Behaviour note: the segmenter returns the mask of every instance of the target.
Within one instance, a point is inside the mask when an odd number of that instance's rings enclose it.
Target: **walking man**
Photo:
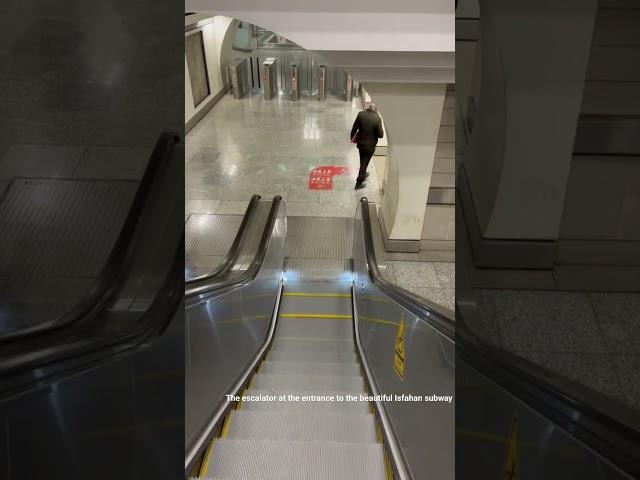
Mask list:
[[[366,171],[369,163],[374,153],[379,138],[383,137],[382,121],[377,112],[377,108],[375,104],[371,103],[369,107],[359,113],[353,125],[351,132],[351,138],[352,142],[356,143],[359,150],[360,160],[360,167],[358,176],[356,182],[355,189],[359,189],[364,188],[363,182],[368,175]]]

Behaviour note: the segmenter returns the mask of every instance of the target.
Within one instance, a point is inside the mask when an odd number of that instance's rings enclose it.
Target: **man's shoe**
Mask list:
[[[355,188],[355,190],[357,190],[365,188],[365,185],[364,184],[360,182],[361,183],[356,183]]]

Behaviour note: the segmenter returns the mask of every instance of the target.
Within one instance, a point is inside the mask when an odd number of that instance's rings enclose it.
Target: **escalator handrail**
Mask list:
[[[96,280],[90,289],[71,309],[54,319],[14,331],[0,333],[0,343],[14,341],[60,329],[77,322],[106,303],[111,293],[117,289],[120,283],[120,274],[131,260],[135,247],[135,240],[138,235],[137,228],[146,205],[151,201],[149,193],[160,170],[160,165],[165,157],[170,154],[172,149],[179,141],[178,135],[170,132],[163,132],[156,143],[126,218],[107,260]]]
[[[46,363],[39,357],[35,357],[27,352],[24,356],[13,357],[2,362],[0,376],[6,383],[0,385],[0,401],[20,393],[26,388],[21,379],[13,379],[11,375],[36,367],[41,368],[61,362],[66,362],[63,371],[67,374],[72,374],[88,366],[92,367],[119,354],[137,347],[141,344],[149,341],[150,337],[158,336],[167,328],[183,299],[183,288],[182,277],[184,269],[184,236],[176,248],[172,267],[149,307],[135,324],[133,328],[128,329],[118,334],[99,338],[88,338],[69,343],[62,349],[57,349],[51,352],[45,352]],[[41,385],[47,381],[43,378],[30,377],[28,383],[37,383]],[[56,377],[57,373],[52,369],[49,374]]]
[[[468,327],[459,309],[456,310],[455,323],[450,326],[455,330],[456,354],[467,359],[468,363],[507,390],[514,393],[526,403],[602,455],[624,471],[636,477],[640,475],[640,417],[635,410],[598,392],[545,369],[514,354],[489,344]],[[373,282],[401,305],[420,317],[421,299],[387,282],[379,271],[374,253],[367,199],[362,198],[362,212],[364,227],[365,250],[370,276]],[[438,306],[429,306],[434,312],[439,310]],[[398,300],[401,296],[405,297],[402,301]]]
[[[187,300],[195,297],[215,295],[239,286],[244,285],[254,280],[258,274],[265,259],[270,241],[282,200],[280,196],[275,196],[272,201],[271,206],[263,232],[254,257],[250,265],[242,274],[228,278],[224,278],[220,279],[216,278],[208,279],[193,286],[185,290],[185,297]]]
[[[379,289],[403,307],[434,328],[439,332],[451,340],[455,341],[455,330],[452,311],[418,296],[391,283],[385,279],[379,269],[375,252],[369,209],[369,201],[364,196],[361,200],[365,255],[370,279]]]
[[[456,352],[474,368],[512,393],[583,443],[587,445],[624,471],[635,476],[640,475],[640,416],[631,407],[560,375],[546,369],[517,355],[490,344],[470,329],[458,308],[456,319]]]
[[[210,272],[202,275],[190,278],[185,280],[185,285],[190,285],[201,281],[210,279],[218,276],[222,276],[226,274],[236,261],[240,252],[240,247],[242,239],[245,233],[246,226],[249,220],[254,213],[261,196],[253,194],[244,215],[238,230],[232,243],[223,261],[214,269]]]

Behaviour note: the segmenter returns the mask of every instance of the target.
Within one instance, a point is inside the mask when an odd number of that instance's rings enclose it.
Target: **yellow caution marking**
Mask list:
[[[394,369],[401,381],[404,377],[405,363],[405,346],[404,323],[404,314],[402,314],[396,338],[394,353],[393,364]]]
[[[507,445],[506,459],[505,464],[505,480],[517,480],[519,476],[519,435],[518,418],[516,414],[513,418],[511,427],[511,431]]]
[[[285,292],[283,295],[287,297],[298,297],[321,298],[351,298],[351,294],[331,293],[318,293],[296,292]]]
[[[304,319],[308,318],[319,319],[339,319],[352,320],[352,314],[324,314],[302,313],[283,313],[278,316],[281,318],[293,318]]]
[[[394,480],[394,477],[392,468],[389,460],[388,457],[386,449],[384,451],[384,458],[386,470],[386,476],[387,480]]]
[[[399,324],[400,323],[387,320],[379,319],[374,318],[366,316],[361,316],[360,319],[361,320],[366,322],[375,323],[391,326],[395,327],[399,325]]]
[[[225,418],[225,421],[224,421],[222,430],[221,435],[222,438],[226,438],[227,436],[229,425],[231,421],[232,412],[230,410],[229,412]]]
[[[206,477],[208,470],[211,455],[215,441],[215,439],[210,442],[205,451],[204,455],[199,474],[199,477],[203,478]]]

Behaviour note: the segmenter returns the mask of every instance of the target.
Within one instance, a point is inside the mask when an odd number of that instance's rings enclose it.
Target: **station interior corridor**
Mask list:
[[[354,217],[356,202],[363,196],[377,202],[380,198],[377,175],[372,160],[365,189],[353,190],[359,163],[357,147],[349,142],[349,133],[354,120],[361,107],[359,99],[354,98],[350,103],[329,94],[326,102],[319,102],[312,96],[293,103],[285,94],[266,102],[261,93],[251,93],[236,101],[231,94],[225,95],[186,136],[187,153],[186,162],[186,213],[243,214],[251,196],[256,193],[265,198],[280,195],[286,203],[288,216]],[[344,174],[333,177],[333,190],[311,190],[308,186],[311,170],[323,166],[348,167]]]
[[[327,217],[353,219],[359,199],[364,197],[380,206],[384,163],[384,157],[374,156],[370,163],[364,189],[354,190],[359,164],[358,149],[349,140],[349,134],[356,116],[363,108],[361,97],[355,93],[350,103],[335,94],[328,94],[325,101],[320,102],[315,95],[302,95],[299,101],[291,101],[288,92],[281,92],[273,100],[265,101],[262,92],[250,92],[240,99],[235,99],[231,93],[224,95],[186,135],[185,220],[187,224],[187,257],[197,257],[202,268],[214,268],[227,251],[252,195],[256,194],[267,200],[278,194],[285,201],[287,213],[292,223],[302,221],[296,217],[314,217],[306,220],[319,226],[327,223]],[[382,252],[378,253],[384,263],[383,273],[388,280],[424,298],[453,310],[455,302],[455,262],[426,261],[419,254]],[[331,190],[309,189],[311,172],[322,167],[346,167],[344,173],[334,176]],[[211,239],[205,244],[189,240],[189,222],[202,224],[199,231]],[[212,214],[217,218],[215,225],[204,226],[204,222],[213,220]],[[346,235],[350,243],[350,230]]]

